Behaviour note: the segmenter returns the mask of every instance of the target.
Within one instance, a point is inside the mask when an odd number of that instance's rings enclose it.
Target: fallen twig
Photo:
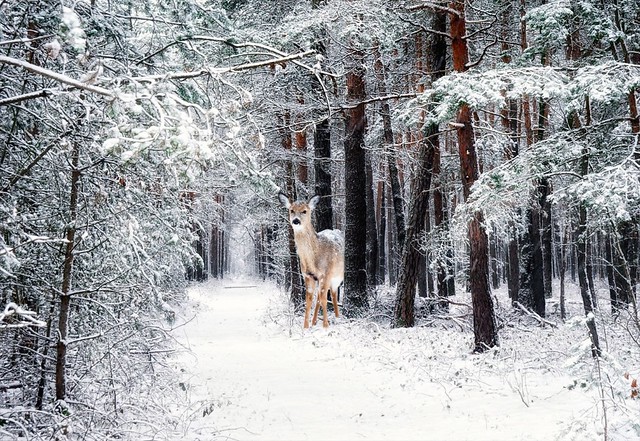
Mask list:
[[[556,328],[557,324],[543,318],[539,315],[533,311],[530,310],[523,305],[519,302],[515,301],[517,302],[514,302],[514,306],[515,306],[527,315],[533,318],[543,325],[546,324],[552,327]]]

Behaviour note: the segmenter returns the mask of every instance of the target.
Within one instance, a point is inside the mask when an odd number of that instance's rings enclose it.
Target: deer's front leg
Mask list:
[[[306,296],[304,325],[304,329],[309,328],[309,317],[315,289],[316,281],[313,277],[306,275],[304,277],[305,280]]]

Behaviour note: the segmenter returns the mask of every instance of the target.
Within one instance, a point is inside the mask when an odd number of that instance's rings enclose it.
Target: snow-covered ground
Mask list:
[[[458,318],[424,317],[416,329],[389,329],[386,320],[331,318],[327,331],[319,325],[303,332],[301,315],[291,312],[284,294],[273,285],[250,281],[236,280],[195,285],[189,295],[196,304],[195,317],[179,330],[179,339],[191,350],[180,359],[186,369],[184,382],[190,403],[184,440],[234,439],[239,440],[601,440],[640,440],[640,401],[630,399],[630,381],[622,376],[627,371],[636,378],[640,367],[637,347],[629,346],[623,326],[599,323],[605,348],[609,351],[598,365],[592,360],[578,299],[570,299],[569,310],[577,318],[564,325],[552,316],[558,327],[541,326],[534,320],[500,307],[500,348],[481,355],[471,354],[472,335],[466,306],[455,306],[450,315]],[[455,300],[468,303],[463,294]]]

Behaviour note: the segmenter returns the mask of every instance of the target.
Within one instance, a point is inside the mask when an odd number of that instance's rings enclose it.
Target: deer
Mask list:
[[[309,315],[315,291],[318,290],[318,298],[316,303],[312,321],[312,326],[316,325],[319,308],[323,307],[323,327],[328,328],[327,292],[330,292],[336,318],[339,317],[339,311],[337,295],[339,287],[342,283],[344,278],[344,234],[339,230],[335,229],[316,232],[311,222],[311,215],[320,200],[318,195],[312,197],[306,202],[301,201],[291,202],[288,196],[279,191],[278,198],[287,209],[289,214],[289,222],[293,231],[297,254],[299,259],[306,290],[304,328],[309,328]]]

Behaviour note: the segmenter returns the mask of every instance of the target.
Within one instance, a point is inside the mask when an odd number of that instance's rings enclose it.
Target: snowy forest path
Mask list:
[[[194,383],[200,383],[211,403],[203,405],[201,409],[207,415],[193,426],[189,439],[208,440],[215,432],[223,439],[342,439],[354,437],[365,438],[372,433],[366,430],[360,434],[355,431],[344,432],[341,428],[346,422],[363,417],[362,413],[349,408],[354,403],[368,403],[379,402],[378,417],[386,411],[368,382],[361,382],[353,360],[337,359],[332,352],[318,351],[312,343],[310,348],[294,338],[270,334],[265,325],[265,315],[272,293],[266,293],[260,287],[250,286],[229,286],[207,293],[192,291],[192,296],[201,303],[202,311],[185,329],[189,345],[196,359],[198,376],[194,378]],[[309,334],[328,333],[319,326]]]
[[[183,341],[192,350],[184,358],[190,374],[187,389],[191,395],[191,421],[184,440],[326,440],[351,439],[513,440],[560,439],[569,421],[589,407],[583,396],[564,387],[565,378],[524,372],[508,378],[514,366],[499,365],[493,360],[468,354],[468,344],[459,340],[444,340],[432,330],[376,330],[374,326],[333,319],[327,331],[319,325],[303,332],[299,315],[288,317],[282,307],[281,292],[270,284],[242,285],[208,283],[191,287],[189,296],[199,304],[196,317],[182,327]]]

